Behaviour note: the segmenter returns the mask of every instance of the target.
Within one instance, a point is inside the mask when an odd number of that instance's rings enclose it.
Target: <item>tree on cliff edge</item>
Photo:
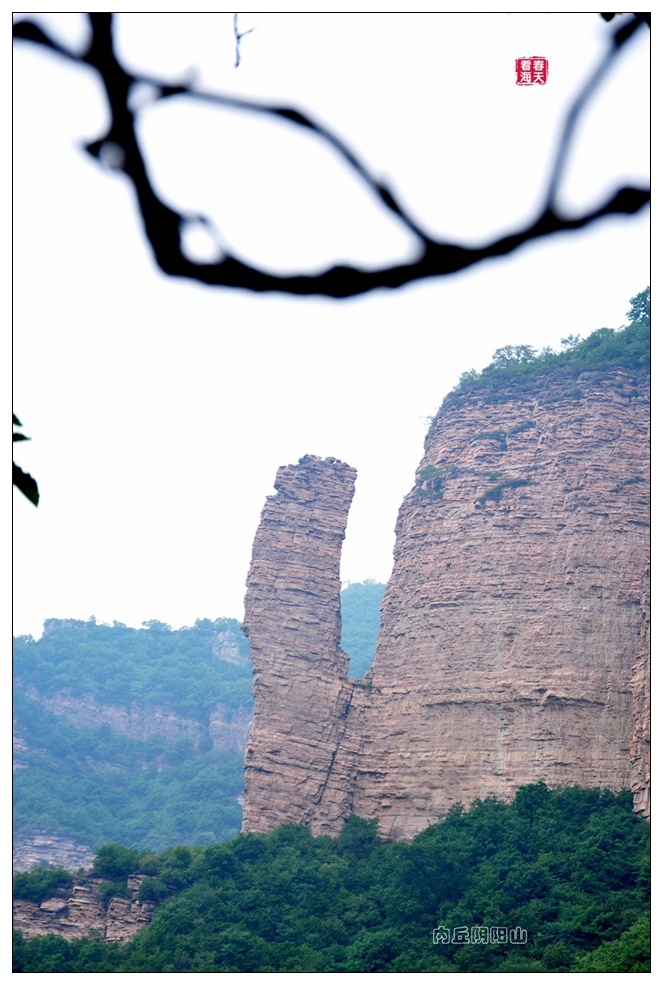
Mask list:
[[[630,299],[631,306],[627,316],[631,324],[640,324],[650,327],[651,322],[650,317],[651,313],[650,308],[650,285],[646,289]]]

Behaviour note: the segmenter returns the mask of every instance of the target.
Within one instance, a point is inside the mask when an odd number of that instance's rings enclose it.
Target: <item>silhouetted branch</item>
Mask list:
[[[589,225],[606,215],[631,215],[642,209],[650,199],[649,189],[622,187],[599,207],[573,219],[560,215],[556,207],[557,194],[578,118],[607,74],[619,52],[646,20],[646,14],[636,14],[611,35],[609,49],[569,109],[553,164],[546,202],[540,215],[530,226],[478,248],[469,248],[428,237],[386,185],[376,179],[337,135],[294,108],[276,106],[197,90],[186,84],[170,84],[145,75],[129,73],[120,65],[114,51],[112,33],[112,13],[90,13],[92,36],[88,51],[78,54],[54,42],[38,25],[26,20],[14,25],[14,38],[47,46],[64,57],[93,68],[99,73],[109,100],[112,122],[106,135],[85,147],[90,154],[104,161],[112,157],[113,165],[123,170],[134,185],[146,235],[152,247],[157,264],[168,275],[186,277],[209,285],[249,289],[256,292],[273,291],[294,295],[319,295],[337,298],[355,296],[380,287],[397,288],[417,280],[450,275],[489,258],[507,255],[526,243],[559,232],[575,230]],[[309,130],[336,150],[369,190],[416,236],[421,248],[416,261],[368,270],[339,265],[318,274],[275,275],[251,266],[227,253],[215,263],[192,262],[181,251],[181,231],[189,218],[177,212],[160,200],[151,186],[135,131],[135,113],[130,107],[130,89],[136,82],[151,85],[156,100],[181,96],[225,107],[274,116]],[[235,19],[236,44],[241,39]]]
[[[604,56],[572,104],[567,114],[553,168],[546,200],[546,209],[552,208],[555,203],[564,168],[571,145],[576,125],[580,115],[603,80],[623,47],[641,25],[646,22],[644,14],[635,14],[633,18],[611,36],[611,42]],[[600,14],[603,18],[610,19],[608,15]]]
[[[235,68],[238,68],[241,60],[240,55],[240,42],[243,37],[253,32],[254,27],[242,32],[239,31],[238,22],[238,13],[233,13],[233,28],[235,40]]]

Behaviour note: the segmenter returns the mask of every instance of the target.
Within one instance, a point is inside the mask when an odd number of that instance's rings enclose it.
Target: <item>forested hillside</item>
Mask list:
[[[15,757],[15,831],[18,836],[44,832],[63,835],[94,848],[113,839],[131,846],[159,850],[176,843],[205,844],[234,835],[240,827],[243,750],[222,740],[214,742],[210,728],[212,711],[229,723],[249,716],[251,705],[251,671],[245,639],[236,620],[198,621],[194,627],[175,631],[155,621],[138,630],[121,625],[99,625],[93,619],[87,622],[50,620],[41,639],[17,638],[14,647],[16,735],[21,743]]]
[[[42,637],[37,641],[28,636],[17,637],[14,648],[14,675],[24,689],[32,684],[42,696],[49,696],[66,689],[73,697],[90,696],[105,704],[129,707],[137,699],[144,706],[167,706],[181,716],[205,721],[212,707],[221,702],[233,707],[250,705],[250,672],[248,644],[235,619],[198,620],[193,627],[174,630],[159,621],[144,622],[142,629],[134,629],[117,622],[112,625],[99,624],[92,618],[86,622],[74,620],[47,620]],[[233,653],[223,656],[223,644]]]
[[[365,972],[559,973],[568,972],[649,972],[649,826],[632,813],[630,795],[575,788],[551,791],[542,783],[522,788],[511,805],[491,800],[475,803],[468,812],[458,808],[410,842],[385,843],[376,836],[376,823],[351,817],[339,838],[313,837],[305,827],[283,826],[266,835],[250,834],[207,847],[169,849],[156,858],[111,845],[99,852],[94,871],[109,880],[124,877],[132,868],[150,874],[140,887],[141,898],[159,902],[152,923],[123,948],[94,938],[69,942],[52,935],[29,941],[15,934],[15,971],[40,973]],[[43,873],[16,878],[15,895],[44,898]],[[71,881],[61,888],[65,898]]]
[[[353,678],[360,679],[372,664],[375,652],[380,623],[380,608],[386,585],[368,580],[364,582],[349,584],[341,592],[342,634],[341,647],[350,657],[348,675]]]
[[[114,840],[136,849],[158,851],[175,844],[204,845],[234,836],[241,829],[241,794],[243,783],[243,749],[252,709],[249,647],[238,622],[232,619],[198,620],[193,627],[175,630],[157,621],[146,622],[140,630],[120,624],[102,625],[93,620],[48,620],[39,641],[27,636],[14,639],[15,798],[14,827],[18,840],[39,834],[60,835],[92,849]],[[352,658],[352,673],[361,676],[374,655],[383,584],[351,584],[342,592],[344,624],[343,645]]]

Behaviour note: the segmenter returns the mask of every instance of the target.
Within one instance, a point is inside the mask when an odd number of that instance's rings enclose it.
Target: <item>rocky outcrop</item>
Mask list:
[[[219,750],[228,750],[243,753],[245,749],[252,721],[252,712],[241,708],[229,710],[223,704],[219,703],[211,710],[208,729],[213,748]]]
[[[25,768],[26,764],[23,760],[28,750],[28,745],[26,740],[18,732],[16,716],[12,720],[12,760],[13,770]]]
[[[633,669],[632,687],[634,712],[634,727],[630,750],[631,772],[631,785],[635,811],[650,819],[651,773],[650,753],[651,697],[650,681],[651,675],[650,606],[650,569],[647,569],[642,600],[642,627],[638,650]]]
[[[142,742],[156,733],[166,745],[174,745],[178,737],[183,736],[192,740],[194,749],[202,748],[244,754],[253,714],[240,706],[231,708],[220,702],[213,706],[206,727],[195,720],[184,718],[167,707],[133,705],[129,708],[101,703],[90,695],[73,696],[69,691],[59,691],[50,697],[41,696],[33,685],[26,687],[26,695],[44,705],[50,712],[63,718],[77,728],[96,728],[105,724],[114,732]],[[53,830],[44,829],[44,819],[30,828],[22,817],[23,829],[17,829],[13,839],[13,871],[27,871],[39,864],[74,870],[91,866],[96,853],[92,845],[79,843],[56,833],[62,826],[53,816]],[[13,770],[31,768],[31,753],[40,751],[27,729],[14,718],[13,749]],[[124,782],[117,774],[126,771],[109,761],[88,759],[88,765],[116,773],[115,781]],[[140,746],[137,747],[135,769],[145,768],[140,761]],[[164,755],[157,759],[157,766],[168,758]]]
[[[38,865],[63,868],[69,871],[91,867],[96,853],[88,846],[55,834],[45,833],[41,834],[27,835],[18,834],[13,837],[13,872],[26,872]]]
[[[218,633],[212,645],[212,651],[214,656],[221,661],[241,666],[248,666],[250,662],[248,655],[243,653],[240,648],[235,635],[229,631],[223,631]]]
[[[255,718],[247,752],[244,830],[264,830],[284,821],[307,823],[317,832],[337,832],[349,812],[378,819],[384,835],[408,838],[459,802],[492,795],[509,800],[520,786],[533,781],[634,790],[636,809],[647,812],[648,639],[645,619],[649,529],[648,384],[618,370],[541,380],[526,390],[451,396],[433,421],[414,488],[405,499],[398,518],[394,567],[382,608],[382,625],[371,679],[356,683],[346,679],[346,663],[338,648],[339,605],[335,581],[353,470],[334,461],[307,458],[277,474],[278,495],[267,501],[255,542],[246,601],[246,628],[255,663]]]
[[[124,735],[134,740],[144,741],[152,735],[158,735],[168,743],[174,743],[180,735],[192,739],[197,743],[203,735],[199,722],[184,718],[167,707],[157,706],[146,706],[135,703],[128,707],[111,705],[102,703],[89,694],[75,695],[66,690],[61,690],[50,696],[40,695],[32,684],[26,688],[27,696],[37,701],[51,713],[64,718],[76,728],[98,728],[106,723],[115,733]]]
[[[348,658],[340,649],[340,557],[349,507],[354,493],[355,470],[335,459],[302,458],[299,464],[280,468],[275,483],[277,494],[267,499],[254,543],[245,602],[245,628],[254,665],[253,696],[261,715],[253,722],[245,756],[244,830],[267,830],[286,819],[296,823],[311,823],[323,806],[325,792],[344,726],[352,689],[347,679]]]
[[[190,738],[197,750],[201,742],[210,738],[214,748],[244,751],[252,715],[242,709],[229,711],[221,702],[211,709],[208,727],[195,720],[183,717],[167,706],[150,706],[134,703],[127,707],[102,703],[89,694],[75,695],[66,690],[58,691],[51,696],[41,695],[32,684],[26,688],[26,695],[42,704],[49,712],[62,717],[77,728],[98,728],[102,725],[108,725],[112,731],[137,741],[145,741],[155,734],[169,744],[174,744],[180,736]],[[25,767],[22,758],[28,747],[23,737],[14,733],[14,768]],[[228,654],[236,655],[226,643],[224,659],[240,663],[242,657],[230,660]]]
[[[113,897],[106,908],[99,897],[100,879],[91,879],[85,884],[74,886],[69,896],[52,898],[37,904],[23,900],[13,900],[13,928],[21,931],[25,938],[32,938],[53,933],[70,940],[84,937],[91,933],[99,933],[104,940],[125,943],[151,921],[155,907],[153,903],[138,901],[138,894],[141,883],[145,876],[138,875],[128,878],[129,898]]]

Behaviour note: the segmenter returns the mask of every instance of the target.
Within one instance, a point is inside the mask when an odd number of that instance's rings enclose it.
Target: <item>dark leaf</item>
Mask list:
[[[39,493],[37,483],[31,475],[23,471],[20,467],[13,463],[13,485],[17,487],[36,507],[39,501]]]

